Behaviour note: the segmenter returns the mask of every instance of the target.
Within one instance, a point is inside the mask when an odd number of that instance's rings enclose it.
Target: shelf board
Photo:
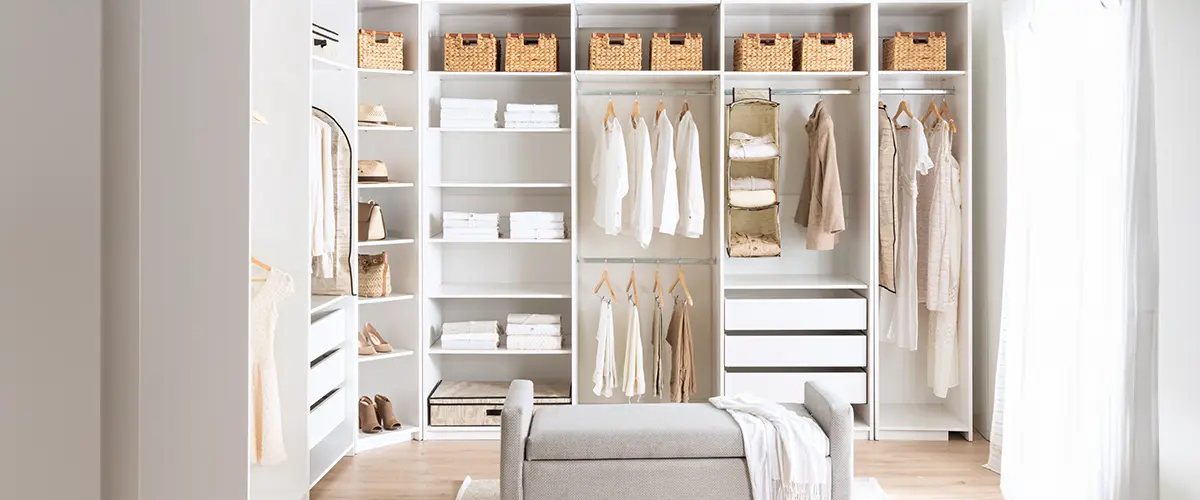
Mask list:
[[[394,292],[388,296],[375,298],[359,297],[357,302],[361,305],[406,300],[410,300],[416,297],[412,294]]]
[[[571,242],[570,238],[558,239],[514,239],[510,238],[482,239],[444,239],[440,233],[430,239],[430,242],[435,244],[444,243],[492,244],[566,244]]]
[[[575,72],[578,81],[585,83],[705,83],[710,82],[718,78],[722,72],[713,70],[699,71],[604,71],[583,70]],[[653,93],[651,91],[647,91],[648,96]]]
[[[829,79],[836,80],[857,78],[866,76],[870,73],[866,71],[832,72],[805,72],[799,71],[777,72],[749,72],[727,71],[723,73],[726,80],[800,80]]]
[[[347,65],[316,55],[312,55],[312,67],[314,71],[341,71],[354,69]]]
[[[490,284],[442,284],[434,288],[427,296],[433,299],[500,299],[504,298],[517,299],[558,299],[571,297],[571,285],[567,283],[560,284],[554,283],[494,283]]]
[[[488,80],[514,78],[521,79],[543,79],[570,76],[571,72],[507,72],[503,71],[487,72],[465,72],[443,71],[430,71],[429,74],[434,77],[444,80]]]
[[[946,77],[965,76],[968,72],[965,70],[929,71],[891,71],[883,70],[878,73],[882,77],[895,77],[912,76],[935,77]]]
[[[310,314],[314,314],[328,310],[332,310],[341,306],[343,300],[352,298],[354,296],[335,296],[313,295],[310,298]]]
[[[378,433],[372,434],[368,434],[358,430],[358,439],[356,449],[357,452],[362,452],[394,444],[411,441],[413,440],[413,435],[420,431],[419,426],[402,423],[402,428],[398,430],[384,430]]]
[[[557,133],[570,132],[571,128],[535,128],[531,129],[509,128],[452,128],[431,127],[427,130],[433,132],[458,133]]]
[[[441,347],[440,341],[427,351],[432,355],[564,355],[573,352],[569,349],[545,350],[511,350],[503,347],[492,350],[482,350],[446,349]]]
[[[357,68],[357,71],[360,77],[366,78],[370,77],[387,76],[404,76],[413,75],[415,72],[411,70],[392,70],[368,68]]]
[[[358,246],[362,247],[385,246],[410,244],[415,243],[415,240],[410,238],[403,238],[389,234],[384,240],[365,241],[357,242]]]
[[[411,126],[372,126],[356,125],[356,130],[363,132],[369,131],[370,132],[410,132],[416,130]]]
[[[360,183],[358,183],[358,189],[370,189],[393,188],[410,188],[415,187],[415,184],[410,182],[397,182],[375,183]]]
[[[880,404],[878,429],[884,431],[904,431],[969,432],[971,427],[957,418],[943,404]]]
[[[393,348],[393,352],[381,354],[367,355],[358,355],[358,363],[364,363],[414,355],[414,351],[405,349]]]
[[[734,274],[725,276],[725,289],[730,290],[757,289],[780,290],[820,289],[866,289],[868,285],[848,275],[785,274]]]
[[[523,182],[507,183],[501,182],[497,183],[459,182],[444,182],[431,184],[430,187],[451,189],[456,188],[498,189],[539,189],[568,188],[572,185],[568,182]]]

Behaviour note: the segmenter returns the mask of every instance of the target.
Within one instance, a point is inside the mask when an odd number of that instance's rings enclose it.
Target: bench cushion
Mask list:
[[[675,458],[744,458],[744,447],[740,427],[728,413],[707,403],[668,404],[600,404],[545,407],[539,408],[534,414],[526,449],[526,460],[670,459]],[[802,415],[811,418],[803,405],[784,405]]]

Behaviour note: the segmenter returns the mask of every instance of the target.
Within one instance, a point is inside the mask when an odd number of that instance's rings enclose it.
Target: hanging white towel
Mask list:
[[[778,404],[750,395],[741,394],[733,396],[714,397],[709,400],[714,407],[727,410],[738,424],[742,432],[753,500],[827,500],[831,498],[830,467],[827,458],[829,451],[829,440],[813,419],[803,417]]]
[[[336,195],[336,186],[334,180],[334,168],[332,156],[332,130],[330,126],[314,116],[310,123],[310,157],[309,161],[310,173],[309,191],[310,195],[310,256],[318,258],[317,278],[333,277],[334,260],[333,256],[336,246],[335,224],[336,218],[334,206]]]
[[[600,306],[599,319],[596,335],[597,345],[593,378],[593,393],[597,396],[611,397],[616,384],[615,377],[616,368],[615,363],[614,332],[612,309],[612,302],[607,298],[602,298]]]
[[[628,231],[642,248],[647,248],[650,243],[653,231],[653,201],[651,172],[653,159],[652,159],[649,130],[643,118],[639,115],[636,120],[632,122],[633,134],[629,164],[631,179],[629,197],[630,206],[628,212],[630,217]]]
[[[595,149],[590,170],[592,182],[597,189],[593,221],[609,235],[619,235],[622,229],[622,200],[629,190],[626,151],[622,129],[617,119],[613,117],[607,120],[606,125],[598,130]]]
[[[631,295],[628,300],[629,310],[626,340],[626,345],[623,364],[622,383],[622,390],[627,397],[639,397],[646,393],[645,382],[645,373],[641,330],[638,309]]]
[[[677,166],[674,147],[674,129],[666,112],[661,112],[657,117],[651,146],[653,150],[653,166],[652,170],[654,226],[663,234],[674,235],[679,221],[679,206],[677,178]]]
[[[698,238],[703,235],[705,220],[705,206],[702,177],[699,136],[698,129],[690,111],[687,111],[680,120],[676,144],[677,163],[682,171],[680,175],[680,220],[677,232],[688,238]]]

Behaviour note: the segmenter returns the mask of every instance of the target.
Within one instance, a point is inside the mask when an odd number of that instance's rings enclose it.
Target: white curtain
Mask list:
[[[1006,0],[1004,8],[1007,89],[1008,185],[1006,245],[992,459],[989,466],[1001,472],[1001,487],[1006,499],[1152,500],[1157,498],[1156,362],[1157,260],[1154,181],[1153,104],[1145,23],[1145,0]]]

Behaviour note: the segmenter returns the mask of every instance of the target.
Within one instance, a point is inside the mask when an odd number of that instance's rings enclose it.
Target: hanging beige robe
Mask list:
[[[806,184],[802,190],[799,204],[795,216],[795,222],[807,228],[807,248],[811,250],[833,250],[838,240],[838,234],[845,229],[845,224],[834,134],[834,125],[832,119],[824,109],[823,101],[819,101],[815,107],[805,128],[809,138],[809,152],[807,165]]]

